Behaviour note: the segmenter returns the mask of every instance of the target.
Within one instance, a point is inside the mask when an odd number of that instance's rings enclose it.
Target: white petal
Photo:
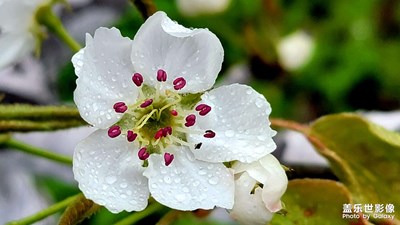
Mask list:
[[[98,28],[95,33],[93,39],[88,33],[86,39],[86,46],[73,56],[72,61],[75,68],[75,72],[78,77],[77,82],[77,87],[74,93],[74,100],[82,117],[89,123],[99,128],[106,128],[118,121],[121,117],[121,114],[117,113],[113,110],[113,105],[117,102],[122,101],[128,104],[134,103],[138,94],[137,88],[133,83],[131,79],[133,72],[133,67],[130,61],[131,39],[122,37],[119,31],[115,28]]]
[[[262,197],[266,207],[272,212],[279,211],[282,207],[280,199],[286,190],[288,182],[286,174],[283,168],[277,159],[273,155],[269,154],[258,161],[250,163],[244,163],[236,162],[232,167],[236,174],[241,173],[245,171],[254,179],[259,182],[263,184]]]
[[[193,156],[189,149],[182,147],[175,147],[175,149],[166,149],[167,152],[173,153],[175,158],[169,166],[165,166],[163,156],[154,154],[149,157],[149,166],[143,174],[149,178],[149,188],[152,195],[157,201],[169,207],[180,210],[211,209],[215,206],[226,208],[232,208],[234,195],[234,183],[233,176],[228,168],[221,163],[209,163],[197,160]]]
[[[121,136],[112,139],[107,136],[107,131],[103,130],[97,130],[77,145],[73,158],[73,170],[75,179],[78,181],[80,189],[88,199],[92,200],[98,204],[105,206],[110,212],[117,213],[123,211],[139,211],[144,209],[147,205],[147,201],[149,194],[147,178],[142,175],[144,169],[141,166],[141,162],[137,156],[137,145],[129,143]]]
[[[219,40],[213,33],[206,29],[189,29],[184,27],[169,19],[164,12],[157,12],[144,23],[137,33],[133,41],[132,53],[131,58],[136,71],[143,75],[147,84],[154,85],[156,81],[156,74],[158,69],[164,69],[167,73],[167,81],[162,88],[167,89],[173,89],[172,83],[175,78],[182,77],[186,79],[186,86],[178,92],[185,93],[195,93],[207,90],[212,87],[221,68],[223,57],[223,49]]]
[[[235,203],[233,208],[230,212],[230,215],[239,222],[244,225],[262,225],[267,224],[267,222],[271,220],[273,214],[266,208],[262,200],[261,193],[262,192],[260,187],[257,187],[254,192],[254,194],[250,194],[256,183],[256,181],[252,178],[245,172],[235,181]]]
[[[193,149],[196,158],[207,161],[214,162],[222,162],[236,160],[243,162],[251,162],[257,160],[273,151],[276,147],[272,137],[277,133],[270,128],[270,124],[268,117],[271,111],[271,107],[265,98],[250,87],[245,85],[234,84],[227,86],[223,86],[212,90],[202,96],[202,100],[198,104],[204,103],[212,107],[211,111],[205,116],[197,116],[197,120],[194,129],[204,130],[213,130],[217,135],[213,138],[205,138],[200,134],[188,134],[188,140],[192,143],[202,143],[201,149]]]
[[[0,47],[1,51],[0,58],[0,69],[5,68],[5,67],[17,62],[34,50],[35,43],[34,38],[31,33],[20,33],[16,34],[0,33]]]
[[[29,29],[31,23],[33,12],[36,6],[35,4],[29,4],[19,1],[8,0],[0,1],[0,47],[1,51],[0,58],[0,69],[17,62],[33,50],[35,46],[35,41],[33,36]]]
[[[288,184],[288,180],[285,172],[278,160],[272,155],[267,155],[266,157],[262,158],[259,162],[265,169],[264,173],[267,177],[265,182],[263,183],[263,187],[262,198],[266,206],[270,211],[275,212],[279,211],[282,207],[280,199],[285,192]]]

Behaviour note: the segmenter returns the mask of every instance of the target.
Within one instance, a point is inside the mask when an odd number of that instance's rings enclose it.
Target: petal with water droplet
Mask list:
[[[104,114],[104,112],[113,109],[113,105],[117,102],[123,101],[127,104],[134,103],[138,94],[137,87],[132,83],[131,79],[133,71],[133,65],[125,63],[130,61],[131,39],[122,37],[118,29],[98,28],[92,38],[88,33],[86,39],[86,46],[73,56],[72,61],[75,68],[75,72],[78,77],[77,82],[77,87],[74,93],[74,100],[83,119],[95,127],[105,129],[119,120],[122,115],[113,111],[109,114]],[[123,86],[122,84],[131,82],[133,85]],[[85,107],[87,104],[96,106],[96,108],[92,107]]]
[[[233,204],[234,190],[234,185],[233,176],[228,168],[221,163],[209,163],[193,159],[193,157],[188,157],[188,154],[192,154],[188,148],[184,147],[173,146],[165,150],[172,153],[176,156],[169,166],[165,166],[162,155],[152,154],[149,159],[149,167],[145,170],[144,174],[149,180],[149,186],[152,196],[160,203],[172,208],[180,210],[211,209],[216,206],[226,208],[231,208]]]
[[[147,185],[147,178],[142,175],[143,169],[141,166],[141,161],[137,158],[138,146],[128,142],[122,136],[111,139],[107,134],[107,130],[97,130],[78,144],[75,150],[73,161],[73,170],[75,179],[79,182],[79,187],[86,197],[101,205],[103,205],[109,210],[115,214],[124,210],[129,211],[139,211],[144,209],[147,205],[147,200],[149,195],[149,191]]]
[[[198,159],[212,162],[223,162],[237,160],[244,162],[251,162],[257,160],[273,151],[276,147],[272,137],[277,133],[270,128],[270,122],[268,118],[271,108],[265,97],[258,93],[249,86],[237,84],[223,86],[212,90],[202,95],[202,99],[197,105],[204,103],[212,107],[211,111],[205,116],[199,116],[193,128],[197,130],[213,130],[216,134],[214,138],[204,138],[202,134],[188,134],[188,141],[192,143],[202,143],[201,148],[192,150],[194,154]]]
[[[166,71],[168,76],[166,81],[161,88],[173,90],[173,80],[179,77],[183,77],[186,81],[185,87],[179,90],[180,93],[196,93],[207,90],[213,86],[222,65],[223,57],[223,48],[218,38],[211,32],[207,29],[188,29],[171,20],[164,12],[157,12],[149,17],[139,30],[133,40],[131,59],[135,66],[135,70],[140,73],[145,77],[144,82],[153,86],[157,83],[155,70],[162,69]]]

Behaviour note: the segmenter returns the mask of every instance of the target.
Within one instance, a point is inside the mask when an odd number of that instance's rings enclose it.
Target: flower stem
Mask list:
[[[36,18],[39,23],[47,27],[49,31],[50,31],[58,36],[72,51],[77,52],[82,48],[81,45],[72,38],[63,25],[61,21],[54,13],[51,8],[51,5],[46,5],[39,8],[36,14]]]
[[[72,163],[72,159],[69,157],[52,152],[44,150],[38,147],[32,146],[17,140],[11,138],[6,141],[2,143],[4,145],[8,147],[16,149],[24,152],[27,153],[41,157],[69,165],[73,164]]]
[[[45,218],[56,213],[64,208],[65,208],[75,200],[80,194],[74,196],[72,196],[45,209],[33,215],[27,217],[23,219],[15,221],[11,221],[5,225],[27,225],[32,224]]]
[[[306,125],[301,124],[295,121],[288,120],[275,118],[271,118],[270,120],[272,126],[284,128],[300,132],[304,134],[306,134],[308,133],[310,128]]]
[[[40,106],[25,104],[5,104],[0,106],[0,120],[17,120],[21,119],[38,120],[50,120],[61,119],[63,120],[68,119],[81,119],[79,112],[76,107],[60,106]]]
[[[164,208],[164,206],[158,203],[154,203],[150,205],[144,210],[139,212],[133,213],[133,214],[118,222],[113,225],[129,225],[133,224],[146,217],[163,208]]]

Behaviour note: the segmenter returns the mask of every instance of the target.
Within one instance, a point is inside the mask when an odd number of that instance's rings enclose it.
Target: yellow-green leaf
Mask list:
[[[344,113],[322,117],[312,124],[310,133],[310,137],[318,149],[319,152],[329,160],[333,171],[338,177],[349,189],[352,194],[355,203],[366,204],[394,204],[395,208],[394,214],[396,219],[400,218],[400,133],[392,132],[370,122],[355,114]],[[399,223],[398,219],[397,221],[388,221],[393,222]],[[378,224],[383,222],[376,221]]]
[[[270,224],[273,225],[335,225],[368,224],[359,219],[343,219],[343,204],[351,203],[351,198],[350,193],[344,185],[336,181],[319,179],[296,179],[290,181],[286,192],[283,196],[282,199],[286,207],[287,215],[275,214]]]

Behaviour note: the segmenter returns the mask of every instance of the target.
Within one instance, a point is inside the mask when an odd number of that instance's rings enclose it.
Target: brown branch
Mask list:
[[[151,0],[131,0],[131,1],[136,7],[138,9],[142,16],[145,20],[157,11],[157,9],[153,1]]]

